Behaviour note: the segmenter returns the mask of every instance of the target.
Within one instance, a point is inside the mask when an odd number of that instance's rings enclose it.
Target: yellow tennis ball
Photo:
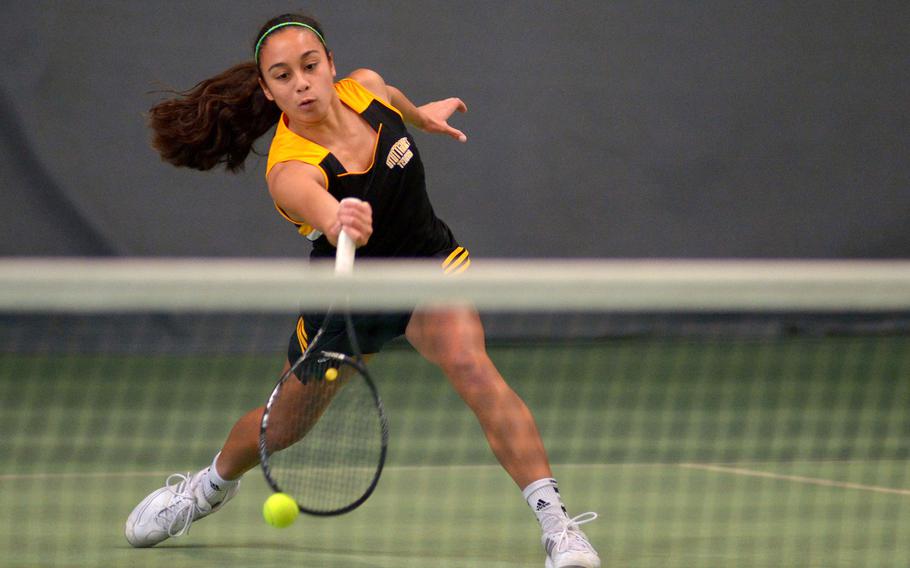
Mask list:
[[[326,370],[325,375],[325,379],[328,381],[334,381],[338,376],[338,370],[335,368],[331,367]]]
[[[293,498],[284,493],[273,493],[265,502],[263,506],[263,515],[266,522],[273,527],[282,528],[290,526],[298,516],[299,510],[297,503]]]

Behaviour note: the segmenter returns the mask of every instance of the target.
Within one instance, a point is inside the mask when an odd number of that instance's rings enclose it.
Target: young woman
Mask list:
[[[431,133],[445,134],[465,143],[466,136],[446,122],[453,113],[467,110],[462,100],[451,98],[417,107],[373,70],[359,69],[337,83],[335,65],[320,25],[311,18],[290,14],[268,21],[257,35],[253,61],[239,65],[150,110],[154,144],[164,159],[176,165],[206,170],[223,163],[231,171],[241,169],[254,141],[277,123],[266,172],[269,192],[279,212],[313,243],[312,257],[332,256],[342,226],[359,247],[359,257],[437,257],[447,272],[461,272],[470,266],[469,252],[458,244],[447,226],[435,216],[427,196],[421,159],[405,123]],[[523,492],[542,529],[547,567],[600,567],[598,555],[577,525],[597,515],[589,514],[571,519],[563,506],[534,419],[525,404],[506,383],[485,352],[483,328],[476,312],[468,308],[424,310],[371,322],[370,331],[357,329],[364,353],[377,353],[385,342],[403,333],[419,353],[439,366],[478,419],[497,459]],[[211,465],[190,476],[175,474],[137,506],[126,522],[126,537],[133,546],[146,547],[185,533],[192,522],[217,511],[237,493],[241,475],[258,464],[258,431],[262,410],[260,406],[239,419]],[[291,335],[287,366],[298,358],[321,321],[306,314]]]

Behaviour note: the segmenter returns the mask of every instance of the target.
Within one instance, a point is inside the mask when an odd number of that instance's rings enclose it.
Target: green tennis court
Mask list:
[[[534,411],[571,514],[597,510],[601,518],[584,526],[607,566],[652,567],[910,566],[910,336],[805,337],[766,339],[628,339],[581,343],[497,343],[490,350],[498,366]],[[249,472],[239,495],[225,510],[193,526],[190,534],[149,550],[131,550],[121,532],[130,509],[171,472],[196,470],[210,460],[238,415],[266,396],[281,363],[281,354],[179,355],[5,353],[0,362],[0,566],[145,566],[494,567],[538,566],[544,562],[535,521],[508,476],[497,466],[473,417],[438,372],[408,348],[395,345],[373,363],[393,426],[389,464],[375,496],[356,512],[334,519],[301,518],[288,530],[271,529],[261,519],[260,508],[268,490],[258,471]]]

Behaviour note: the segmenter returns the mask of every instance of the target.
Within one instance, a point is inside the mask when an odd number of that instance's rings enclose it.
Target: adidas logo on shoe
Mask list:
[[[538,499],[535,509],[538,512],[550,506],[550,503],[542,499]]]

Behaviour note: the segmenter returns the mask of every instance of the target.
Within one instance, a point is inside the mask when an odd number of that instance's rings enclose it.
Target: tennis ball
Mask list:
[[[282,528],[290,526],[299,514],[299,509],[297,504],[293,498],[284,493],[273,493],[265,502],[263,508],[263,515],[266,522],[273,527]]]
[[[325,379],[328,381],[334,381],[338,376],[338,370],[335,368],[331,367],[326,370],[325,375]]]

